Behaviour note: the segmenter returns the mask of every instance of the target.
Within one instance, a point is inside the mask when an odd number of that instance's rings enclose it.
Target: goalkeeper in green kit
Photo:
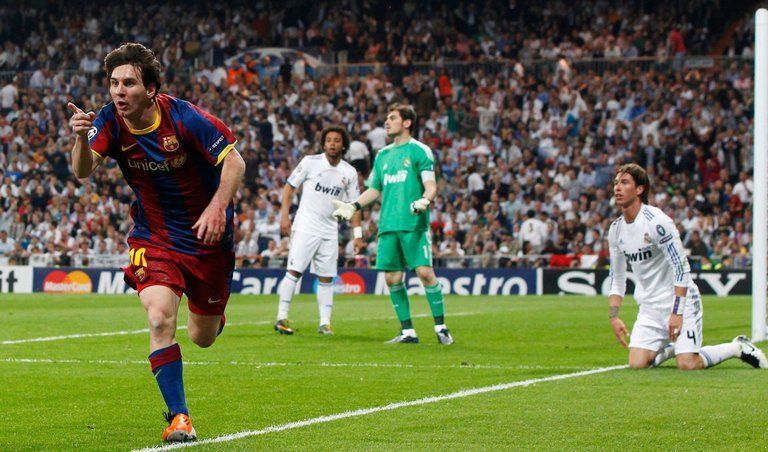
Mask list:
[[[427,298],[435,323],[435,332],[441,344],[450,346],[454,341],[444,321],[444,306],[442,290],[432,266],[432,252],[428,209],[436,194],[436,186],[433,155],[430,148],[412,137],[412,131],[416,121],[414,109],[409,106],[395,104],[389,109],[385,123],[386,133],[394,142],[378,151],[369,180],[369,188],[354,202],[333,201],[337,208],[332,215],[349,221],[355,212],[377,200],[381,195],[381,214],[378,229],[378,249],[376,263],[377,269],[385,271],[385,278],[396,313],[402,325],[401,333],[387,343],[419,343],[418,338],[412,324],[408,296],[403,281],[403,268],[415,270],[425,288]]]

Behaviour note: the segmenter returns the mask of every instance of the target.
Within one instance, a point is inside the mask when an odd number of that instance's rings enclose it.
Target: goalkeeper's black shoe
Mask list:
[[[454,343],[454,340],[450,332],[447,328],[444,328],[437,332],[436,333],[437,337],[441,345],[450,345]]]
[[[286,335],[290,335],[294,334],[294,330],[290,326],[290,322],[286,319],[279,319],[274,325],[274,329],[280,333]]]
[[[407,335],[402,333],[391,340],[385,342],[385,344],[411,343],[419,343],[419,338],[415,335]]]

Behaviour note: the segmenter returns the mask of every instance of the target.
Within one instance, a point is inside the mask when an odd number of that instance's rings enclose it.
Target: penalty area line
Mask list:
[[[349,411],[277,425],[270,426],[259,430],[249,430],[188,443],[181,443],[133,450],[140,452],[151,452],[206,445],[211,444],[228,442],[244,438],[279,432],[344,419],[359,417],[406,407],[425,405],[442,401],[462,398],[520,387],[525,387],[540,383],[563,380],[598,374],[627,368],[629,365],[619,365],[539,378],[481,387],[463,390],[443,395],[429,397],[408,401],[393,403],[386,405]]]
[[[145,333],[149,333],[149,328],[143,328],[145,329],[106,332],[98,333],[86,333],[65,335],[33,338],[12,340],[8,340],[0,341],[0,345],[12,345],[26,343],[45,342],[84,338],[103,337],[133,335]],[[264,325],[272,323],[264,320],[259,322],[246,322],[227,324],[228,327],[247,325]],[[177,330],[186,330],[188,326],[182,325],[177,327]]]

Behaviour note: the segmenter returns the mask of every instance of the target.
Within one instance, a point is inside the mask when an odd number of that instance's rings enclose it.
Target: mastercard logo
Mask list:
[[[68,273],[60,270],[57,270],[47,274],[43,282],[43,291],[51,293],[88,293],[92,292],[92,282],[89,276],[85,273],[81,271],[73,271]]]
[[[359,274],[355,272],[343,272],[334,281],[334,292],[338,294],[364,294],[365,292],[366,286],[364,278]]]

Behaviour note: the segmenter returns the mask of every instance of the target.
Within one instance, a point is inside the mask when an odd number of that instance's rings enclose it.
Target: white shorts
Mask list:
[[[648,306],[641,304],[637,319],[631,333],[629,347],[651,350],[657,352],[670,343],[668,328],[668,322],[672,306],[660,308]],[[703,311],[699,289],[693,285],[688,289],[686,305],[683,314],[683,320],[682,329],[674,345],[676,355],[684,353],[698,353],[701,348],[703,337]]]
[[[338,237],[326,238],[302,232],[295,229],[292,233],[288,259],[287,269],[295,271],[303,274],[311,262],[311,273],[323,277],[337,277],[338,246]]]

